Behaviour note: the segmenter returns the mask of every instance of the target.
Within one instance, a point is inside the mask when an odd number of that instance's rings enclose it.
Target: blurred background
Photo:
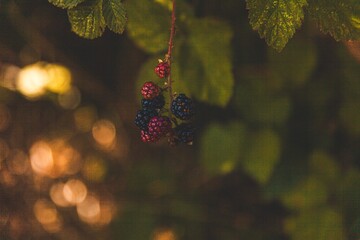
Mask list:
[[[7,0],[0,3],[0,238],[6,240],[14,239],[79,240],[85,239],[174,240],[186,239],[223,240],[247,239],[256,240],[339,240],[360,238],[360,48],[360,42],[338,42],[320,32],[315,24],[306,16],[302,27],[281,53],[272,50],[250,27],[244,1],[230,0],[221,2],[213,0],[179,0],[177,31],[173,59],[174,91],[189,94],[197,103],[197,134],[193,146],[170,147],[165,140],[155,144],[141,143],[139,131],[133,121],[140,104],[140,87],[144,81],[160,81],[152,71],[166,51],[170,19],[169,0],[125,0],[129,18],[128,28],[122,36],[106,30],[100,39],[86,40],[72,33],[66,12],[42,0]]]

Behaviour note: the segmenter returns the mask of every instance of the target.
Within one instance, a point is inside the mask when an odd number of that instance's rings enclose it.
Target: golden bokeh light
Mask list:
[[[105,164],[104,160],[99,157],[93,155],[89,155],[86,159],[83,166],[82,171],[83,175],[86,179],[90,181],[97,182],[101,181],[105,177],[107,169]]]
[[[71,72],[65,67],[61,65],[57,64],[48,64],[46,65],[46,69],[48,76],[48,82],[46,86],[47,89],[52,92],[57,93],[64,93],[70,90],[71,86],[72,79]]]
[[[53,139],[50,143],[50,148],[51,146],[53,156],[54,164],[52,173],[53,177],[56,177],[64,175],[71,175],[75,174],[80,171],[81,167],[81,162],[80,155],[77,150],[68,144],[67,144],[66,140],[61,138]]]
[[[49,78],[48,73],[45,68],[45,63],[39,62],[38,63],[32,64],[25,67],[21,69],[17,77],[16,84],[18,91],[28,98],[32,99],[37,98],[44,94],[46,91],[46,87],[49,81]]]
[[[30,166],[28,157],[22,150],[18,149],[15,149],[11,151],[8,158],[7,159],[7,165],[10,172],[14,174],[19,175],[25,174],[28,170]]]
[[[153,240],[176,240],[176,236],[173,230],[169,229],[159,229],[155,231],[153,236]]]
[[[49,201],[45,199],[38,199],[35,203],[33,209],[36,218],[43,226],[46,231],[51,232],[57,232],[61,230],[62,224],[62,222],[59,215],[57,210],[54,204]]]
[[[38,141],[33,144],[30,150],[30,158],[31,166],[34,172],[38,173],[36,174],[46,175],[50,176],[52,172],[54,163],[52,151],[49,145],[44,141]]]
[[[71,87],[65,92],[58,95],[58,102],[61,107],[65,109],[75,109],[80,104],[81,100],[81,94],[77,87]]]
[[[64,197],[70,204],[75,205],[83,202],[87,196],[87,188],[85,184],[81,181],[76,179],[71,179],[67,181],[63,188],[63,191]]]
[[[100,147],[101,147],[107,150],[111,150],[115,147],[116,139],[116,130],[115,126],[111,121],[103,119],[98,121],[93,125],[92,132],[93,137]]]
[[[81,132],[86,132],[90,131],[97,117],[96,109],[93,107],[88,106],[84,107],[81,107],[76,110],[74,114],[74,118],[75,124],[78,130],[83,131]]]
[[[63,183],[56,183],[55,185],[54,183],[50,189],[50,197],[55,204],[61,207],[66,207],[70,206],[70,204],[66,199],[64,195],[64,188],[65,184]]]
[[[99,199],[96,196],[92,195],[88,195],[84,201],[77,205],[77,212],[80,219],[85,222],[91,224],[97,224],[100,219],[100,203]]]

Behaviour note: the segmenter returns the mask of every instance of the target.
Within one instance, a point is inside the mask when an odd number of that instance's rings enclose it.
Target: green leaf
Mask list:
[[[110,30],[120,34],[124,31],[126,25],[127,19],[127,15],[126,10],[124,6],[125,5],[120,2],[120,0],[103,0],[103,13],[105,21]]]
[[[312,175],[315,176],[329,187],[331,188],[337,183],[341,176],[339,167],[336,162],[331,155],[326,152],[320,150],[316,150],[318,151],[313,152],[310,158],[309,165],[310,170]]]
[[[338,41],[343,40],[355,40],[360,38],[360,29],[358,24],[360,17],[360,2],[357,0],[345,0],[341,1],[335,0],[313,0],[309,2],[309,7],[308,9],[310,14],[315,20],[318,24],[320,28],[323,32],[331,35],[334,39]]]
[[[280,138],[277,133],[270,129],[266,129],[255,133],[255,134],[248,139],[249,143],[248,142],[247,152],[244,159],[242,163],[244,169],[247,173],[255,178],[259,183],[264,184],[269,180],[276,165],[280,158],[281,150],[281,142]]]
[[[286,225],[290,234],[292,240],[302,240],[306,239],[317,240],[337,240],[346,239],[344,233],[342,215],[333,209],[328,207],[324,207],[316,210],[313,209],[301,212],[299,216],[295,218],[287,220]]]
[[[271,69],[276,76],[280,77],[282,82],[290,82],[294,87],[303,86],[310,77],[313,71],[316,66],[317,60],[317,53],[315,44],[311,41],[307,41],[301,40],[294,38],[281,53],[279,53],[270,48],[268,51],[268,56],[269,62]]]
[[[209,174],[225,174],[232,171],[236,166],[239,160],[242,153],[242,147],[245,141],[246,137],[246,130],[244,124],[237,122],[235,122],[228,125],[224,126],[217,124],[211,124],[205,131],[201,139],[201,154],[200,158],[202,164]]]
[[[150,53],[156,53],[167,49],[168,45],[168,40],[170,32],[170,26],[171,18],[169,10],[157,3],[153,1],[136,0],[126,1],[126,6],[129,16],[130,16],[127,28],[129,35],[135,42],[139,47],[146,51]]]
[[[58,7],[63,8],[72,8],[85,1],[86,0],[48,0],[49,2]]]
[[[106,25],[104,18],[102,14],[102,0],[89,0],[84,3],[79,5],[74,8],[68,10],[68,14],[69,20],[71,24],[72,30],[74,32],[80,36],[85,38],[92,39],[99,37],[103,34]]]
[[[242,76],[242,80],[236,89],[235,93],[235,105],[237,106],[237,110],[242,114],[247,121],[261,124],[274,125],[281,125],[287,120],[290,113],[291,107],[291,102],[289,97],[285,95],[280,95],[276,94],[270,90],[267,84],[269,81],[264,80],[263,74],[257,74],[251,75],[246,75]]]
[[[296,186],[295,186],[291,192],[286,194],[282,196],[282,201],[286,207],[293,209],[302,209],[315,207],[323,205],[326,202],[328,195],[326,187],[318,178],[314,177],[309,177],[301,182]]]
[[[227,23],[206,18],[199,20],[189,21],[189,39],[190,55],[186,58],[182,57],[182,61],[196,61],[197,66],[201,65],[203,76],[199,79],[188,79],[188,85],[194,96],[200,100],[205,101],[211,104],[222,106],[226,106],[230,99],[233,93],[234,80],[232,72],[231,47],[232,31]],[[192,66],[184,68],[180,71],[192,71]],[[196,84],[198,88],[191,88],[191,84]]]
[[[294,34],[296,29],[300,27],[304,16],[303,7],[307,4],[307,0],[279,0],[275,1],[263,0],[247,0],[247,9],[249,9],[249,13],[250,23],[253,29],[258,31],[261,38],[265,38],[267,44],[279,51],[283,49],[288,41]]]

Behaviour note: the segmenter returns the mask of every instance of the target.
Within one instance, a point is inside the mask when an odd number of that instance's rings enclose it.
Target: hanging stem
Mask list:
[[[176,6],[175,1],[177,0],[173,0],[172,8],[171,23],[170,36],[168,46],[168,51],[165,57],[165,61],[168,62],[170,70],[168,75],[166,85],[167,85],[167,89],[169,93],[169,100],[170,98],[169,107],[169,115],[170,119],[172,118],[171,115],[171,103],[173,99],[172,85],[171,70],[171,61],[173,45],[173,41],[175,34],[175,24],[176,20],[175,11]]]

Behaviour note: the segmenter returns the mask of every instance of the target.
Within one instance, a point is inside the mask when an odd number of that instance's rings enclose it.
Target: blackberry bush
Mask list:
[[[193,101],[184,94],[182,93],[175,97],[172,90],[171,65],[171,57],[173,45],[173,40],[175,33],[175,4],[173,4],[172,20],[169,43],[168,46],[168,51],[163,60],[160,60],[154,70],[156,74],[159,78],[166,79],[164,83],[164,87],[160,87],[158,84],[151,81],[144,83],[141,89],[141,93],[143,97],[141,101],[142,110],[138,111],[135,120],[135,124],[141,129],[141,139],[143,142],[150,143],[156,142],[162,138],[167,137],[170,145],[176,145],[179,143],[192,144],[194,137],[195,129],[189,122],[183,123],[183,120],[189,121],[195,114]],[[166,107],[165,98],[162,92],[167,92],[169,95],[168,105]]]

